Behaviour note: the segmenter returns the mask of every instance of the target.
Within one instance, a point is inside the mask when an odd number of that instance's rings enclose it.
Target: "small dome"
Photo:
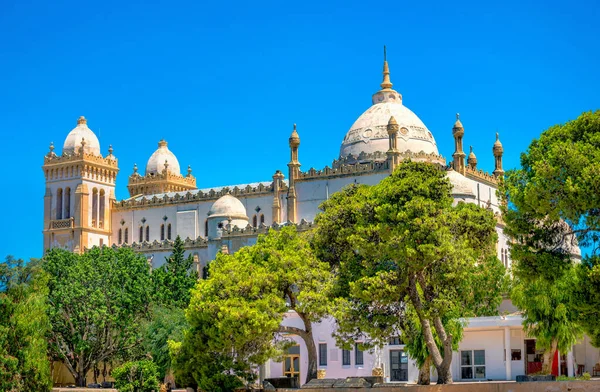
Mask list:
[[[63,153],[73,154],[79,151],[83,139],[85,143],[84,148],[84,152],[98,156],[101,156],[100,149],[100,144],[96,135],[88,127],[86,118],[82,116],[77,120],[77,125],[67,136],[63,145]]]
[[[208,213],[209,218],[217,217],[221,217],[235,219],[243,219],[247,220],[247,214],[246,209],[240,200],[233,196],[229,194],[227,194],[218,199],[212,206]]]
[[[146,175],[153,174],[162,173],[165,167],[165,161],[168,165],[167,169],[169,173],[174,174],[180,175],[180,166],[178,161],[175,155],[168,149],[166,140],[161,140],[158,144],[158,149],[152,154],[147,163],[146,168]]]
[[[452,196],[461,196],[474,197],[475,195],[472,189],[471,184],[468,179],[459,173],[453,170],[450,170],[446,173],[453,187],[452,190]]]

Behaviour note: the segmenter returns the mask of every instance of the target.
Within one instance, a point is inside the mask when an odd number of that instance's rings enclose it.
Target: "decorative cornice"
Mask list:
[[[360,163],[364,163],[382,161],[386,160],[387,156],[386,152],[377,151],[373,153],[367,153],[361,152],[357,157],[351,154],[349,155],[333,161],[333,168],[337,168],[343,165],[354,165]],[[446,165],[446,161],[443,156],[432,153],[404,151],[399,153],[400,161],[407,160],[409,159],[415,161],[425,161],[440,164],[444,166]]]
[[[76,162],[83,161],[88,164],[93,164],[112,169],[118,170],[118,159],[111,154],[104,157],[84,152],[82,154],[80,151],[73,154],[64,153],[60,156],[51,151],[51,152],[44,156],[44,167],[55,165],[67,164],[71,164]]]
[[[211,189],[207,191],[198,190],[176,193],[172,197],[166,194],[141,196],[141,198],[136,198],[128,199],[116,202],[112,207],[116,210],[125,210],[137,208],[157,207],[161,207],[165,205],[190,203],[202,201],[214,201],[227,194],[230,194],[236,197],[246,197],[263,196],[272,194],[274,189],[273,183],[267,185],[260,183],[256,186],[248,185],[242,189],[237,186],[232,188],[228,187],[224,187],[218,190]],[[287,191],[287,185],[281,180],[280,191]]]
[[[303,219],[298,224],[288,221],[282,224],[274,223],[269,226],[262,223],[257,228],[249,224],[244,228],[240,228],[237,226],[229,227],[225,227],[222,233],[222,239],[230,239],[234,237],[253,237],[260,234],[266,234],[270,229],[279,230],[284,227],[289,226],[295,226],[299,232],[306,231],[313,228],[314,224]]]
[[[124,243],[120,245],[113,244],[112,247],[116,249],[117,248],[130,248],[138,252],[147,253],[145,252],[162,251],[173,250],[174,240],[166,240],[160,241],[156,240],[152,242],[146,242],[136,243],[128,244]],[[199,236],[193,240],[188,237],[183,241],[183,245],[185,249],[189,249],[206,248],[208,245],[208,241]]]
[[[494,175],[484,171],[480,169],[474,169],[469,166],[465,166],[465,177],[475,180],[480,181],[492,186],[497,187],[498,185],[498,177],[494,176]]]

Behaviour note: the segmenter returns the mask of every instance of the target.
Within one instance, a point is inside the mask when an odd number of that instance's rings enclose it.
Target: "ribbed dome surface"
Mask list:
[[[152,154],[147,163],[146,168],[146,174],[153,174],[162,173],[165,167],[165,161],[168,165],[168,173],[180,175],[180,166],[178,161],[175,155],[168,149],[166,141],[162,140],[158,144],[158,149]]]
[[[231,195],[227,194],[218,199],[212,206],[208,213],[209,217],[241,218],[247,218],[246,209],[240,200],[235,197]]]
[[[63,145],[63,153],[72,154],[79,151],[83,139],[85,141],[84,152],[90,154],[101,156],[100,149],[100,144],[98,139],[94,132],[89,129],[87,125],[87,121],[82,115],[78,120],[78,124],[67,136]]]

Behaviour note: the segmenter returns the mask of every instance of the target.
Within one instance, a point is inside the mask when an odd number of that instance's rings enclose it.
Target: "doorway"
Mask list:
[[[288,349],[283,362],[284,367],[283,372],[285,377],[296,378],[299,386],[300,376],[300,347],[298,344],[297,346],[293,346]]]
[[[525,371],[526,375],[540,372],[542,370],[543,354],[543,350],[536,350],[536,339],[525,339],[525,350],[526,354],[525,359]]]
[[[390,350],[390,381],[397,382],[408,381],[408,357],[405,351],[401,350]]]

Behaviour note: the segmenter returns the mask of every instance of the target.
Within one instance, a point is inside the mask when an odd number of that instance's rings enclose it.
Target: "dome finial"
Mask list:
[[[381,88],[384,89],[391,89],[393,85],[391,82],[390,77],[390,73],[388,64],[387,60],[386,47],[384,44],[384,57],[383,76],[383,80],[381,84]]]
[[[297,127],[295,123],[293,125],[293,131],[291,135],[290,134],[289,143],[290,147],[298,147],[300,144],[300,140],[299,135],[297,132]]]
[[[112,145],[109,145],[109,150],[108,148],[109,155],[112,155],[113,151],[113,149]]]
[[[192,170],[191,165],[188,165],[187,173],[188,177],[191,176]]]
[[[85,117],[84,116],[80,116],[77,122],[78,125],[87,124],[87,121]]]
[[[54,144],[55,143],[51,142],[49,148],[49,149],[51,153],[53,152],[55,147],[54,148]]]
[[[168,144],[165,140],[161,138],[162,139],[158,142],[158,146],[159,148],[162,147],[166,147]]]
[[[133,168],[134,174],[137,174],[138,170],[138,168],[137,163],[134,163],[134,167]]]

